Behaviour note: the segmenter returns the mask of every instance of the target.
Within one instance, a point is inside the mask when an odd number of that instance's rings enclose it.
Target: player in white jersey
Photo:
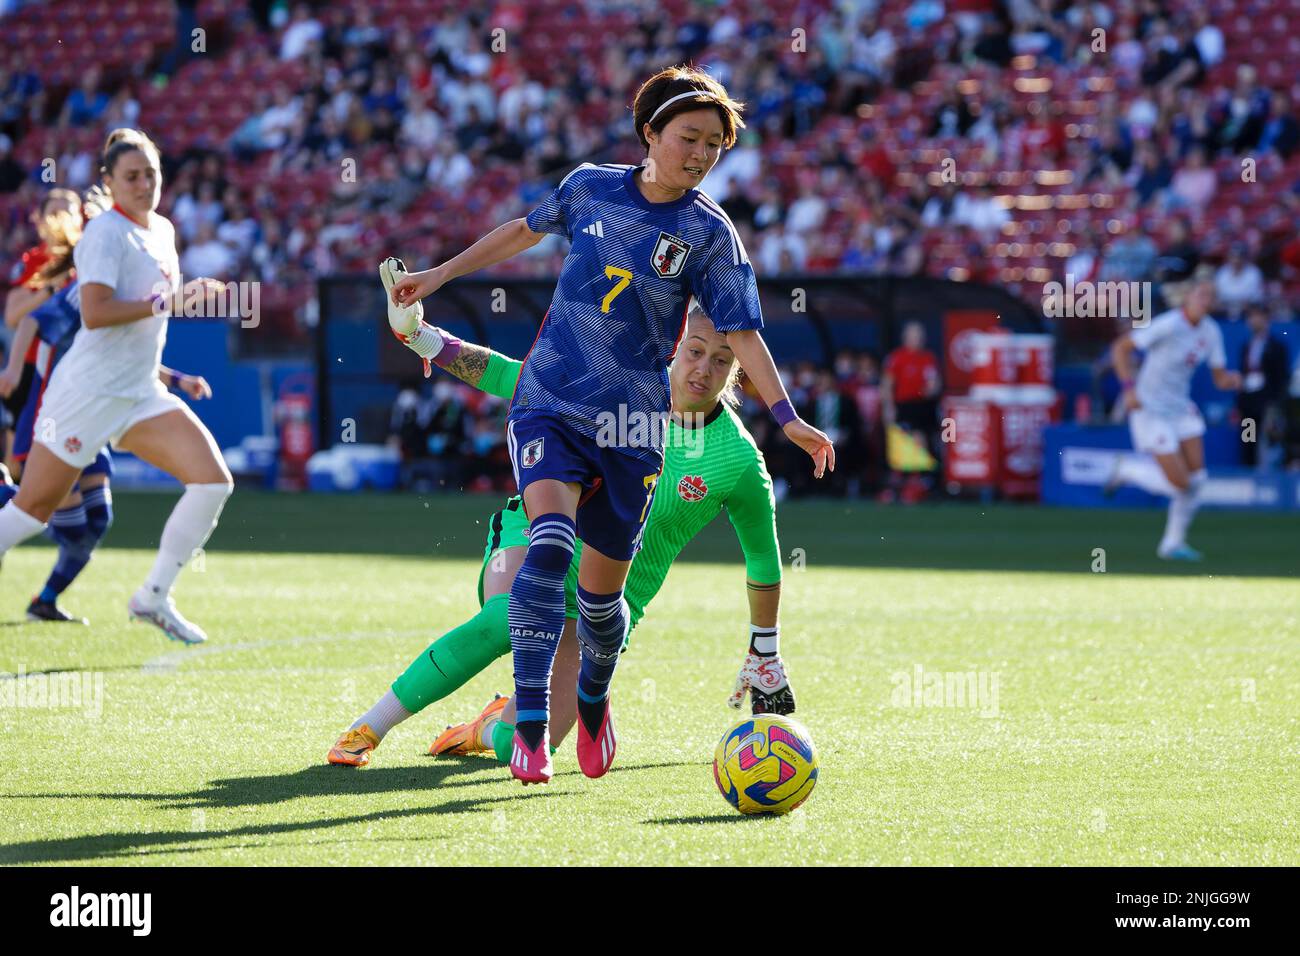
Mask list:
[[[1206,478],[1203,447],[1204,420],[1190,396],[1192,375],[1202,362],[1208,362],[1217,388],[1233,391],[1240,389],[1241,374],[1225,369],[1225,353],[1221,331],[1209,314],[1215,295],[1213,279],[1198,275],[1188,290],[1181,307],[1157,315],[1148,325],[1121,336],[1112,346],[1113,363],[1124,390],[1122,398],[1126,405],[1133,444],[1138,454],[1119,457],[1108,490],[1127,483],[1170,499],[1166,529],[1156,552],[1162,559],[1196,561],[1202,556],[1185,542],[1187,530],[1199,505],[1199,494]],[[1134,352],[1146,353],[1139,370],[1134,374]]]
[[[195,644],[207,639],[202,630],[179,614],[170,595],[179,570],[207,540],[234,485],[210,432],[179,398],[167,391],[159,376],[168,315],[178,310],[186,295],[201,294],[211,280],[195,280],[182,287],[173,225],[156,211],[162,186],[157,147],[140,131],[116,129],[106,143],[101,164],[102,184],[113,200],[112,209],[90,221],[74,251],[82,325],[64,359],[55,367],[42,399],[32,447],[17,495],[0,510],[0,555],[41,530],[80,474],[108,441],[179,479],[186,488],[163,529],[158,557],[146,581],[129,601],[130,617],[155,624],[172,639]]]

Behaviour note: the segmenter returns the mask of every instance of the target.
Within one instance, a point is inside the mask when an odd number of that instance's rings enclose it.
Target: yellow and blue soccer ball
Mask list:
[[[744,719],[724,734],[715,751],[713,769],[715,781],[721,794],[735,809],[744,814],[786,814],[801,805],[813,791],[818,775],[818,759],[810,734],[801,723],[788,716],[762,715]]]

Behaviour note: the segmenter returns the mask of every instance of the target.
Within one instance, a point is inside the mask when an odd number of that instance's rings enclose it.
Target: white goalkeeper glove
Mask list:
[[[431,377],[430,360],[440,352],[444,343],[443,338],[437,329],[423,322],[423,306],[419,300],[408,306],[398,306],[393,302],[391,294],[393,287],[404,279],[407,275],[403,262],[396,257],[388,257],[380,263],[379,270],[385,293],[388,321],[393,334],[409,348],[422,358],[425,378]]]
[[[752,713],[756,715],[770,713],[783,715],[793,713],[795,709],[795,699],[786,674],[783,662],[779,655],[761,656],[751,651],[747,654],[738,674],[735,687],[727,702],[730,707],[738,710],[743,704],[746,692],[750,694]]]

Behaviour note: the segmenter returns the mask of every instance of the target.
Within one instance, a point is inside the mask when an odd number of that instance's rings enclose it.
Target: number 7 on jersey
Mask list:
[[[605,266],[605,276],[610,279],[619,278],[612,289],[602,298],[601,313],[609,313],[613,301],[630,283],[632,279],[632,273],[628,270],[612,266]]]

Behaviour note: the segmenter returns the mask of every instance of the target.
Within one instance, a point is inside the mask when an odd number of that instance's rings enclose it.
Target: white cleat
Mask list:
[[[155,625],[172,640],[180,641],[188,645],[204,643],[208,638],[204,631],[181,615],[169,594],[164,601],[154,604],[147,603],[134,594],[128,604],[129,620],[141,620]]]

